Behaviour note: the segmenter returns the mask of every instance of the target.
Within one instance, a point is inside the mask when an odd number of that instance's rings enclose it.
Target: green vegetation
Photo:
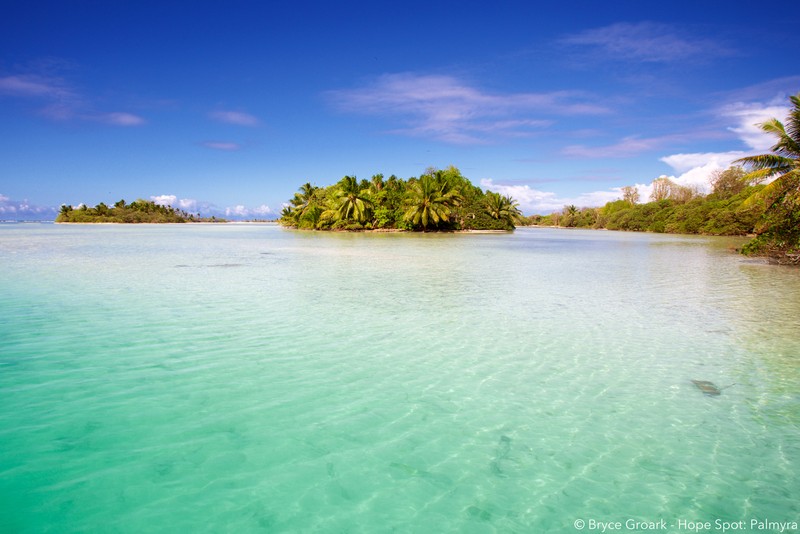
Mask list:
[[[704,196],[676,184],[666,178],[660,178],[654,188],[651,202],[640,204],[635,202],[637,195],[623,191],[623,199],[610,202],[599,208],[585,208],[579,209],[574,206],[566,206],[561,212],[544,216],[536,215],[527,218],[527,224],[616,230],[715,235],[745,235],[751,233],[763,210],[756,206],[746,204],[747,199],[764,187],[749,184],[742,169],[737,166],[718,173],[714,176],[712,193]]]
[[[752,171],[746,176],[753,181],[773,179],[770,183],[750,196],[744,203],[748,206],[758,206],[763,209],[763,215],[756,229],[757,237],[745,246],[744,253],[768,256],[782,263],[800,263],[800,93],[789,98],[793,106],[788,117],[786,126],[778,120],[774,118],[760,125],[763,131],[777,137],[777,142],[772,148],[772,153],[742,158],[738,161],[749,167]]]
[[[634,186],[622,187],[622,199],[610,202],[600,208],[579,208],[566,205],[562,211],[545,216],[537,215],[526,218],[526,224],[620,230],[715,235],[744,235],[756,233],[756,237],[743,247],[742,252],[751,255],[766,256],[779,263],[800,264],[800,94],[790,97],[793,106],[785,125],[774,118],[760,125],[763,130],[777,138],[777,142],[772,148],[772,153],[742,158],[736,162],[749,167],[750,173],[737,166],[715,173],[711,180],[712,193],[704,196],[694,189],[679,185],[664,177],[654,180],[650,202],[640,205],[638,192]],[[761,183],[771,179],[767,185]]]
[[[159,205],[152,201],[140,199],[128,204],[122,199],[110,207],[102,202],[92,208],[82,204],[78,208],[68,205],[63,205],[56,219],[56,223],[174,223],[197,222],[225,222],[225,220],[214,217],[208,218],[202,218],[168,206]]]
[[[289,227],[319,230],[346,230],[391,229],[419,231],[492,230],[511,230],[523,219],[517,204],[512,198],[489,191],[485,192],[473,184],[456,168],[452,166],[444,170],[430,169],[420,177],[405,180],[392,176],[385,180],[382,174],[376,175],[369,181],[346,176],[337,183],[327,187],[315,187],[309,183],[303,184],[282,212],[280,223]]]

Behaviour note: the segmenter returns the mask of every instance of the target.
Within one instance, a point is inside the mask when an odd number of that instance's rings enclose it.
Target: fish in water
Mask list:
[[[705,394],[711,396],[717,396],[721,394],[721,390],[716,385],[709,381],[699,380],[692,380],[692,383]]]

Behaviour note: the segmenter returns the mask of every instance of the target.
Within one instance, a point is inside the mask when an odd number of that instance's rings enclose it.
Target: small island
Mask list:
[[[62,205],[59,213],[55,221],[57,223],[176,223],[199,222],[227,222],[226,220],[214,217],[207,218],[185,212],[172,207],[158,204],[152,201],[140,199],[128,204],[123,200],[116,202],[113,206],[109,206],[102,202],[92,208],[82,204],[76,208],[70,205]]]
[[[346,176],[337,183],[326,187],[317,187],[305,182],[284,209],[279,221],[283,226],[311,230],[356,231],[370,230],[385,231],[511,231],[524,219],[514,198],[482,189],[474,185],[454,165],[442,170],[430,168],[422,175],[405,180],[392,175],[386,180],[382,174],[376,174],[369,180]]]

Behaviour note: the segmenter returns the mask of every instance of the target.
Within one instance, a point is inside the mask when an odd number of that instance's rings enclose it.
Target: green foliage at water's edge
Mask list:
[[[755,225],[764,211],[757,206],[743,207],[744,201],[763,186],[747,186],[738,194],[728,197],[717,194],[696,197],[684,202],[669,198],[638,204],[623,200],[610,201],[603,207],[578,209],[573,206],[567,206],[563,211],[544,216],[536,215],[526,218],[526,224],[539,225],[631,231],[645,231],[661,233],[670,233],[716,235],[745,235],[753,233]]]
[[[152,201],[140,199],[128,204],[122,199],[112,206],[108,206],[102,202],[94,207],[89,207],[83,204],[76,208],[69,205],[62,205],[55,222],[60,223],[175,223],[198,222],[226,222],[215,217],[203,218],[169,206],[159,205]]]
[[[745,253],[768,256],[782,263],[800,264],[800,92],[788,98],[792,105],[785,123],[774,117],[758,125],[765,133],[775,138],[776,143],[771,148],[771,153],[744,157],[736,161],[748,167],[750,171],[746,178],[752,181],[771,180],[763,189],[750,197],[745,204],[763,206],[764,214],[756,230],[759,235],[744,248]]]
[[[638,205],[638,191],[632,186],[622,187],[623,199],[607,203],[603,208],[585,208],[580,210],[575,206],[566,206],[562,212],[544,216],[534,216],[528,219],[528,224],[537,224],[660,232],[720,235],[732,235],[757,234],[742,250],[743,254],[765,256],[779,263],[800,265],[800,93],[790,97],[791,107],[785,124],[775,117],[758,125],[765,133],[774,137],[776,142],[770,153],[744,157],[734,162],[745,166],[749,172],[735,166],[712,176],[712,194],[704,196],[691,188],[679,185],[664,177],[653,181],[651,202]]]
[[[405,180],[392,175],[386,180],[382,174],[376,174],[369,180],[359,180],[351,176],[345,176],[338,183],[325,187],[317,187],[307,183],[302,185],[283,210],[279,222],[284,226],[303,229],[356,231],[365,230],[449,231],[464,230],[513,230],[522,219],[522,214],[515,199],[476,187],[456,168],[452,166],[444,170],[428,169],[423,175]]]
[[[755,235],[740,251],[747,255],[765,256],[776,262],[786,264],[800,264],[800,203],[784,201],[767,209],[763,202],[754,202],[768,186],[761,185],[746,185],[737,193],[729,196],[720,192],[695,197],[684,201],[668,198],[646,203],[632,203],[627,200],[612,201],[601,207],[579,209],[574,206],[567,206],[561,211],[546,215],[534,215],[526,217],[523,224],[537,226],[551,226],[665,233],[738,236]]]

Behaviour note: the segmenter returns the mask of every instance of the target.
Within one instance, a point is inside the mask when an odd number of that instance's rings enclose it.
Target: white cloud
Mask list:
[[[787,99],[783,98],[779,101],[773,101],[766,104],[737,102],[724,107],[721,111],[722,117],[729,117],[737,121],[738,125],[728,128],[733,132],[751,149],[761,152],[768,151],[775,143],[776,139],[762,131],[758,125],[772,118],[777,118],[783,122],[788,113],[788,109],[785,103]]]
[[[495,94],[484,92],[449,75],[384,74],[368,86],[347,90],[328,91],[327,96],[338,109],[346,112],[398,118],[404,123],[403,127],[392,129],[391,133],[435,139],[453,144],[466,144],[490,142],[495,138],[529,135],[553,123],[549,117],[561,115],[583,115],[608,113],[608,107],[589,101],[583,93],[567,92]]]
[[[143,118],[133,114],[124,112],[114,112],[110,113],[99,114],[95,116],[96,120],[112,125],[125,126],[136,126],[144,124],[146,122]]]
[[[54,220],[57,211],[54,207],[33,205],[26,200],[16,201],[5,195],[0,194],[0,217],[5,218],[10,218],[13,220]]]
[[[667,164],[680,174],[676,176],[668,176],[671,180],[680,185],[694,187],[707,194],[711,191],[711,178],[713,173],[726,169],[732,165],[735,160],[747,155],[748,153],[740,151],[731,151],[720,153],[697,153],[677,154],[660,158],[661,161]],[[643,199],[649,198],[649,190],[646,196],[641,189],[640,194]]]
[[[762,131],[758,125],[772,118],[784,119],[788,114],[789,110],[785,103],[786,99],[782,97],[766,103],[753,103],[737,102],[724,106],[718,112],[724,120],[731,120],[737,124],[728,128],[747,146],[747,150],[741,150],[722,152],[694,153],[681,153],[663,157],[659,159],[671,167],[680,175],[669,177],[679,184],[698,187],[702,191],[707,192],[711,190],[710,180],[713,173],[730,167],[737,159],[751,155],[768,152],[776,141],[774,137]]]
[[[658,63],[662,63],[729,55],[731,51],[709,39],[688,38],[680,35],[676,29],[669,25],[647,22],[633,23],[618,23],[599,28],[586,30],[563,38],[560,42],[567,45],[596,48],[603,58]]]
[[[156,196],[151,196],[150,198],[155,204],[165,206],[173,206],[178,198],[174,195],[160,195]]]
[[[707,164],[710,160],[719,158],[720,153],[683,153],[658,158],[663,162],[667,164],[677,172],[685,172],[693,168]],[[730,154],[740,154],[740,152],[734,152]],[[730,158],[735,160],[737,156]]]
[[[249,210],[243,205],[235,205],[237,206],[225,208],[225,212],[226,216],[246,216],[249,214]]]
[[[215,120],[226,123],[243,126],[256,126],[260,124],[259,119],[252,115],[246,113],[233,111],[216,111],[210,113],[209,116]]]
[[[225,210],[225,216],[230,217],[242,218],[262,216],[271,214],[274,212],[266,205],[262,205],[255,208],[248,208],[243,205],[238,205],[231,207],[227,207]]]
[[[561,210],[566,205],[575,205],[579,207],[592,207],[604,205],[608,202],[623,197],[619,187],[606,191],[597,191],[582,194],[576,197],[559,197],[556,193],[538,190],[526,185],[507,185],[496,183],[491,179],[482,179],[479,184],[485,189],[509,196],[519,203],[519,207],[525,214],[538,213],[548,213]]]
[[[731,152],[711,153],[695,153],[677,154],[663,157],[659,159],[671,167],[677,172],[685,173],[693,169],[701,167],[713,167],[725,169],[735,160],[744,156],[746,152],[738,151],[729,151]]]
[[[175,195],[158,195],[149,197],[155,203],[159,205],[175,207],[185,211],[195,213],[200,206],[197,200],[193,199],[180,199]],[[211,204],[202,206],[207,209],[211,208]]]
[[[224,151],[237,151],[241,149],[241,145],[237,143],[231,142],[210,141],[207,141],[200,144],[207,148]]]
[[[195,211],[198,207],[198,201],[193,199],[180,199],[178,202],[178,207],[186,211]]]
[[[491,179],[483,179],[479,182],[482,188],[511,197],[519,203],[520,208],[524,213],[535,212],[541,210],[549,210],[551,205],[557,204],[558,201],[555,193],[543,191],[532,188],[528,185],[507,185],[496,183]]]
[[[609,190],[584,193],[576,197],[563,199],[563,205],[575,205],[579,207],[595,207],[604,206],[606,203],[617,200],[622,198],[621,187],[614,187]]]

